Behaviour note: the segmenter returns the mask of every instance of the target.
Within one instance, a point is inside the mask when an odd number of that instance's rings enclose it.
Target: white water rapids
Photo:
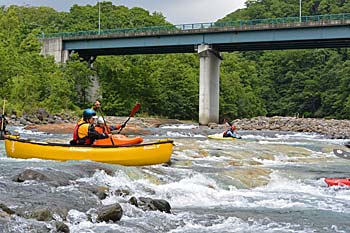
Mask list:
[[[245,131],[239,132],[244,139],[231,141],[207,139],[208,130],[200,130],[196,125],[172,125],[154,130],[154,134],[145,138],[151,140],[158,138],[173,138],[175,144],[170,165],[159,165],[140,167],[127,167],[112,165],[117,172],[110,174],[98,169],[91,177],[81,178],[79,182],[108,186],[110,191],[102,204],[120,203],[125,214],[118,223],[99,223],[89,220],[86,213],[71,209],[63,223],[68,225],[71,232],[169,232],[173,233],[226,232],[350,232],[350,188],[338,187],[327,187],[323,177],[350,177],[350,161],[336,157],[332,152],[333,148],[346,148],[342,145],[347,141],[327,139],[320,135],[314,134],[285,132]],[[6,158],[3,142],[0,142],[0,160],[1,170],[5,167],[10,170],[19,167],[34,167],[38,169],[50,167],[64,170],[68,163],[80,163],[75,161],[61,162],[39,160],[35,159],[25,160]],[[130,196],[141,196],[167,200],[172,207],[171,214],[154,211],[144,211],[126,202]],[[71,135],[51,135],[18,129],[23,136],[49,139],[53,137],[69,141]],[[19,218],[15,229],[14,224],[8,227],[9,232],[25,232],[25,223]],[[52,192],[58,191],[77,192],[74,185],[52,188]],[[2,171],[0,175],[0,181],[4,183],[9,182],[9,172]],[[116,196],[114,190],[129,190],[129,196]]]

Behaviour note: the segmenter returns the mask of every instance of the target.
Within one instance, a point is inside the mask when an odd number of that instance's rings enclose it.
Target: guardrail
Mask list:
[[[137,28],[113,29],[108,29],[99,31],[97,30],[84,31],[74,32],[69,32],[51,33],[38,35],[38,37],[45,38],[68,37],[86,36],[97,35],[122,34],[134,33],[157,32],[168,32],[188,30],[208,29],[213,28],[239,27],[259,25],[281,25],[295,23],[321,22],[325,21],[340,20],[345,20],[350,19],[350,13],[346,13],[342,14],[332,14],[322,15],[308,16],[296,17],[276,18],[262,19],[248,20],[244,20],[225,22],[200,23],[188,24],[176,25],[156,26]]]

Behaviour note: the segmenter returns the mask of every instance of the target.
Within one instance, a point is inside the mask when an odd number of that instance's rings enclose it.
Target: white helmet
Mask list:
[[[97,120],[97,124],[104,124],[104,120],[102,116],[99,116]]]

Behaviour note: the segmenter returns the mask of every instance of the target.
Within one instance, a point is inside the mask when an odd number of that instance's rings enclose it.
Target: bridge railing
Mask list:
[[[262,19],[248,20],[244,20],[224,22],[200,23],[188,24],[174,25],[160,26],[156,26],[137,28],[128,28],[108,29],[99,31],[97,30],[82,31],[76,32],[69,32],[51,33],[38,35],[38,37],[45,38],[68,37],[90,36],[99,35],[119,34],[140,33],[145,33],[168,32],[190,30],[217,28],[235,27],[237,28],[249,26],[262,25],[280,25],[296,23],[320,22],[324,21],[341,20],[346,20],[350,19],[350,13],[346,13],[342,14],[331,14],[323,15],[307,16],[297,17],[275,18]]]

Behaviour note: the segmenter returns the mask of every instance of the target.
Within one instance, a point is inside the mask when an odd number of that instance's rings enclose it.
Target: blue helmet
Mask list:
[[[83,112],[83,119],[89,119],[94,116],[96,116],[96,112],[94,110],[90,109],[85,109]]]

